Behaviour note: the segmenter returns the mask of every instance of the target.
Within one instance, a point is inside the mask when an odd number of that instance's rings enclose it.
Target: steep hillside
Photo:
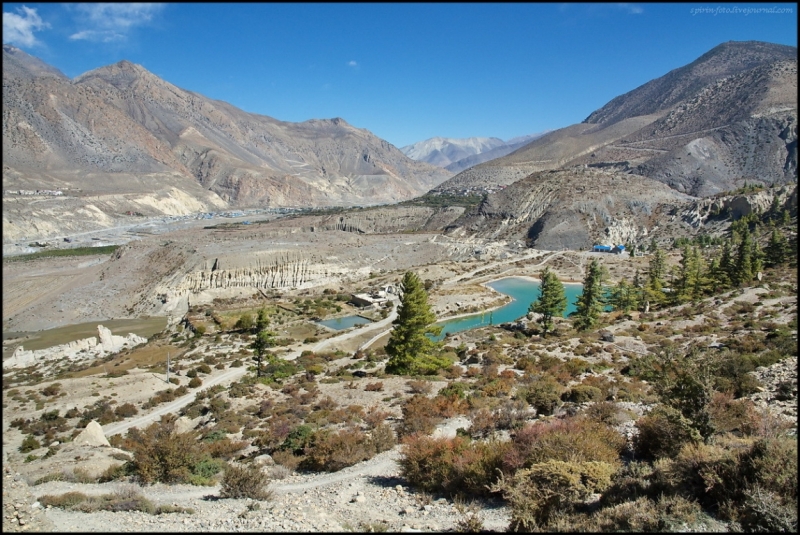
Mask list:
[[[126,61],[97,69],[70,80],[36,59],[8,46],[4,48],[3,135],[4,191],[56,189],[74,196],[94,195],[170,196],[174,189],[209,211],[223,206],[240,207],[346,205],[396,202],[420,195],[451,175],[448,171],[410,159],[387,142],[338,118],[291,123],[245,112],[229,104],[178,88],[136,65]],[[141,187],[144,176],[163,184],[161,188]]]
[[[779,184],[797,182],[797,71],[796,48],[757,42],[729,42],[716,47],[693,62],[614,99],[580,123],[549,133],[506,156],[468,169],[437,187],[435,191],[460,192],[493,191],[537,171],[585,166],[612,169],[649,177],[690,195],[705,196],[741,186],[745,182]]]
[[[593,124],[617,122],[626,118],[662,112],[696,95],[706,87],[729,76],[778,60],[796,60],[798,50],[794,47],[754,41],[742,42],[730,41],[719,45],[686,66],[678,68],[631,91],[612,100],[607,104],[587,117],[584,122]]]
[[[636,243],[644,240],[655,228],[663,224],[667,213],[690,202],[690,198],[667,187],[640,176],[593,169],[577,168],[534,173],[497,192],[488,195],[481,205],[462,216],[448,228],[447,233],[454,236],[467,234],[483,238],[523,243],[536,248],[553,250],[590,248],[593,243]]]

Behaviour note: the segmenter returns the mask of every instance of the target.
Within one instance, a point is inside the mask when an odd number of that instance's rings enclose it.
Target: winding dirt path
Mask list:
[[[389,331],[391,327],[387,328],[397,316],[398,300],[393,298],[394,307],[388,318],[366,325],[359,329],[352,329],[338,335],[319,342],[315,345],[303,344],[281,357],[286,360],[294,360],[307,350],[317,352],[321,351],[332,342],[340,342],[363,334],[373,330],[381,329],[380,333],[362,347],[366,347]],[[196,392],[191,392],[171,402],[160,405],[146,414],[130,419],[105,425],[103,431],[106,437],[124,433],[134,426],[140,428],[158,420],[164,415],[171,413],[177,413],[181,408],[195,400]],[[247,366],[238,368],[230,368],[220,373],[204,379],[204,388],[236,381],[247,373]]]

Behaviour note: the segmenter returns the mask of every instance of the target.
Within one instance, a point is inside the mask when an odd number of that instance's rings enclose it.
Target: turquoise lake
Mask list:
[[[478,327],[516,321],[527,314],[530,304],[539,297],[539,282],[517,277],[510,277],[487,283],[488,286],[501,293],[511,296],[513,301],[494,311],[481,313],[442,322],[437,324],[443,327],[441,335],[435,339],[440,340],[448,333],[454,333]],[[582,284],[564,284],[565,292],[568,304],[564,317],[575,311],[577,298],[582,294]]]
[[[317,322],[319,324],[335,330],[342,330],[347,329],[356,325],[371,323],[369,319],[356,315],[350,316],[340,318],[336,318]]]

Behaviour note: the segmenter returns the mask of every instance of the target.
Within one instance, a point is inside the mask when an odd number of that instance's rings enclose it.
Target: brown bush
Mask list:
[[[698,443],[701,439],[700,434],[692,427],[691,422],[684,417],[679,411],[669,406],[659,405],[642,418],[637,421],[636,425],[639,431],[633,442],[634,449],[638,457],[651,460],[663,457],[667,458],[676,456],[684,445],[688,443]]]
[[[234,441],[227,437],[211,442],[204,443],[203,448],[204,452],[213,458],[219,458],[227,460],[233,459],[237,453],[247,447],[248,443],[245,441]]]
[[[267,487],[269,482],[267,476],[260,468],[246,467],[242,467],[231,465],[225,471],[221,482],[220,493],[220,497],[225,498],[247,498],[260,501],[270,499],[273,493]]]
[[[372,429],[382,424],[391,414],[382,410],[377,406],[372,406],[369,410],[363,417],[363,421]]]
[[[383,391],[383,382],[378,381],[380,382],[369,383],[365,385],[364,390],[367,391],[372,391],[379,392]]]
[[[394,447],[397,443],[396,435],[390,426],[385,424],[379,424],[372,429],[370,433],[370,441],[377,454],[388,450]]]
[[[142,483],[147,484],[157,482],[172,483],[189,481],[191,468],[197,463],[200,457],[200,451],[196,438],[193,433],[174,433],[174,421],[155,422],[143,431],[133,428],[128,433],[124,446],[133,453],[132,470],[135,477]]]
[[[549,422],[538,422],[520,429],[512,438],[512,445],[504,459],[504,467],[509,473],[522,468],[527,468],[535,464],[553,460],[568,462],[601,461],[610,464],[618,463],[620,454],[625,443],[624,438],[611,428],[599,422],[581,418],[571,418]]]
[[[315,471],[323,471],[334,472],[368,459],[375,455],[375,448],[366,434],[356,427],[350,427],[337,432],[326,430],[321,430],[314,433],[304,451],[305,457],[301,464],[303,468]]]
[[[734,400],[732,394],[716,392],[707,406],[713,427],[717,433],[724,433],[728,432],[748,436],[757,433],[759,417],[753,402],[746,398]]]
[[[138,410],[133,404],[129,403],[125,403],[115,408],[114,413],[117,418],[122,419],[130,417],[137,414]]]
[[[402,408],[403,416],[403,420],[399,431],[401,436],[407,436],[417,433],[430,434],[438,423],[442,420],[437,409],[434,401],[422,395],[414,395],[406,401]]]
[[[492,487],[493,491],[502,493],[511,506],[511,520],[509,531],[531,531],[546,528],[554,512],[569,510],[593,493],[604,491],[611,483],[611,477],[616,470],[614,465],[601,461],[569,462],[549,460],[544,462],[533,464],[530,468],[519,471],[507,478],[503,477]]]
[[[292,471],[296,471],[303,459],[303,456],[296,456],[291,451],[285,450],[277,450],[272,453],[271,457],[276,464],[283,466]]]
[[[416,394],[429,394],[432,390],[432,384],[430,381],[420,380],[411,380],[407,381],[406,385],[411,393]]]
[[[507,443],[492,441],[488,442],[474,441],[459,436],[452,438],[434,438],[418,435],[405,438],[403,443],[402,456],[399,462],[402,474],[412,485],[426,492],[441,492],[452,495],[460,494],[481,495],[489,494],[488,486],[497,480],[503,454],[507,448]]]

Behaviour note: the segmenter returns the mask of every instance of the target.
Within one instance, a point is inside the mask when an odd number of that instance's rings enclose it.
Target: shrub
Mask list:
[[[796,533],[798,528],[797,513],[797,503],[788,503],[780,496],[757,486],[745,492],[745,499],[742,507],[739,521],[744,531],[751,532]]]
[[[746,398],[734,400],[731,394],[715,393],[708,407],[712,425],[717,433],[731,432],[740,435],[751,435],[755,433],[758,427],[758,414],[752,401]]]
[[[188,386],[190,388],[197,388],[203,385],[202,380],[198,377],[194,377],[189,381]]]
[[[697,503],[678,496],[663,496],[656,500],[642,497],[607,508],[602,509],[593,515],[589,521],[592,529],[604,532],[673,532],[686,530],[686,526],[691,526],[696,522],[702,511]]]
[[[633,442],[634,449],[638,457],[652,460],[663,457],[675,457],[684,445],[691,442],[697,442],[702,439],[689,420],[684,417],[677,409],[664,405],[659,405],[642,418],[637,421],[636,425],[639,431]]]
[[[546,375],[533,383],[519,394],[524,399],[536,410],[538,414],[547,415],[551,415],[561,402],[560,397],[564,388],[550,376]]]
[[[27,435],[18,449],[22,453],[27,453],[34,450],[41,448],[40,442],[32,435]]]
[[[220,493],[220,497],[225,498],[247,498],[260,501],[270,499],[272,494],[267,488],[269,482],[265,473],[258,468],[229,465],[225,472],[221,482]]]
[[[600,389],[594,386],[576,385],[563,394],[567,401],[575,403],[583,403],[595,401],[600,401],[602,398],[602,393]]]
[[[375,456],[375,448],[367,436],[359,429],[355,427],[350,427],[337,432],[326,430],[318,431],[311,436],[309,443],[304,450],[305,457],[300,466],[310,470],[334,472]]]
[[[299,466],[303,459],[303,456],[296,456],[288,450],[278,450],[273,452],[271,456],[274,462],[294,472]]]
[[[373,429],[380,425],[383,425],[383,423],[390,414],[387,412],[380,409],[376,406],[372,406],[367,413],[363,417],[364,422],[368,425],[368,427]]]
[[[365,385],[364,390],[367,391],[372,391],[379,392],[383,391],[383,382],[378,381],[380,382],[369,383]]]
[[[439,390],[437,395],[443,397],[463,399],[466,397],[466,393],[470,390],[470,385],[466,383],[460,382],[453,382]]]
[[[146,484],[156,482],[171,483],[188,481],[192,468],[197,462],[200,456],[199,448],[193,433],[174,433],[174,421],[162,421],[151,425],[143,431],[134,428],[129,431],[126,441],[126,448],[133,452],[132,470],[136,478],[142,483]]]
[[[289,451],[296,455],[302,455],[306,446],[307,446],[313,433],[313,429],[307,425],[299,425],[290,431],[281,445],[279,449]]]
[[[459,436],[452,438],[436,438],[420,435],[414,435],[404,440],[401,458],[399,462],[402,476],[408,480],[410,484],[426,492],[441,492],[452,495],[461,494],[486,495],[490,492],[486,486],[496,482],[507,443],[492,441],[487,442],[475,441]]]
[[[49,385],[42,390],[42,394],[46,396],[54,396],[59,394],[62,385],[59,383],[53,383]]]
[[[422,395],[414,395],[406,401],[402,408],[403,420],[400,429],[400,436],[407,436],[416,433],[430,434],[441,420],[435,407],[434,401]]]
[[[192,468],[192,474],[198,478],[208,480],[218,473],[225,469],[227,466],[226,462],[220,459],[204,458],[195,464]]]
[[[115,408],[114,413],[117,418],[122,419],[130,417],[138,413],[138,409],[134,405],[130,403],[125,403]]]
[[[375,426],[370,433],[370,441],[376,453],[380,453],[384,451],[387,451],[392,448],[397,444],[397,439],[395,433],[389,425],[381,423]]]
[[[599,422],[581,418],[572,418],[548,422],[537,422],[521,429],[512,437],[512,445],[504,459],[504,468],[509,472],[552,460],[568,462],[601,461],[611,465],[617,463],[625,441],[621,435],[609,427]]]
[[[129,475],[127,462],[126,464],[121,464],[113,465],[109,466],[100,476],[98,480],[99,483],[103,483],[118,480],[123,479]]]
[[[614,465],[600,461],[568,462],[556,460],[551,460],[541,463],[533,464],[530,468],[519,471],[509,478],[503,477],[492,487],[492,491],[502,493],[505,499],[510,502],[512,512],[509,531],[532,531],[546,527],[553,514],[557,511],[569,510],[593,493],[601,492],[610,486],[612,476],[616,469]]]

